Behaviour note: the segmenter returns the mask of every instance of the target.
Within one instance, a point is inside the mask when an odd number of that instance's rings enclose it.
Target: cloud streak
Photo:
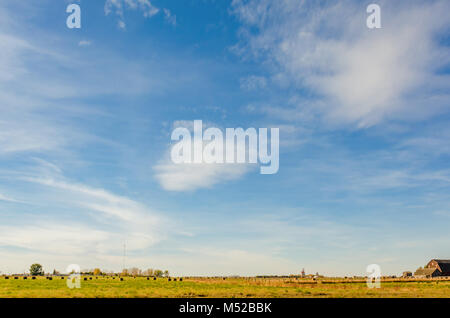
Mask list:
[[[123,244],[127,243],[127,249],[130,254],[139,253],[150,248],[166,238],[170,231],[166,224],[166,218],[142,204],[127,197],[118,195],[106,190],[68,181],[57,174],[52,177],[21,177],[20,180],[38,186],[40,198],[51,197],[55,198],[43,206],[41,202],[36,202],[31,198],[27,206],[33,206],[34,214],[18,224],[14,221],[0,226],[0,254],[5,253],[14,257],[22,254],[39,253],[43,260],[50,259],[55,260],[57,264],[63,260],[72,258],[72,263],[88,264],[94,260],[101,261],[114,256],[122,254]],[[53,210],[73,210],[72,218],[67,219],[64,213],[50,217],[48,213]],[[119,256],[109,266],[119,267]],[[9,201],[20,205],[21,202],[3,197]],[[5,248],[9,250],[1,252]]]
[[[234,13],[245,24],[240,31],[242,42],[233,49],[239,54],[265,61],[273,65],[273,77],[275,81],[286,83],[308,91],[312,101],[324,100],[324,107],[313,109],[329,123],[355,124],[359,127],[367,127],[392,119],[419,120],[440,113],[450,100],[446,92],[450,88],[445,76],[438,72],[449,63],[448,49],[436,40],[450,24],[445,15],[450,9],[449,2],[437,1],[422,3],[416,1],[386,2],[381,2],[383,29],[371,30],[365,26],[365,8],[359,1],[343,1],[327,4],[282,0],[275,3],[271,1],[249,1],[233,0]],[[298,112],[305,108],[299,104]]]

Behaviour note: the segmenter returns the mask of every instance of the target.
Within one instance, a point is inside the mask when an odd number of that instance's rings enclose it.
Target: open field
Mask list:
[[[11,277],[7,279],[0,277],[0,297],[5,298],[21,297],[32,298],[36,297],[55,298],[88,297],[136,298],[153,297],[215,297],[219,298],[238,297],[265,297],[269,298],[284,297],[378,297],[450,297],[450,280],[399,280],[383,281],[380,289],[368,289],[364,281],[324,280],[314,281],[298,279],[282,278],[221,278],[189,278],[182,281],[171,281],[161,278],[155,281],[140,277],[136,278],[128,277],[121,281],[117,278],[92,277],[86,281],[82,280],[80,289],[69,289],[66,284],[66,280],[59,277],[48,280],[43,277],[39,277],[35,280]]]

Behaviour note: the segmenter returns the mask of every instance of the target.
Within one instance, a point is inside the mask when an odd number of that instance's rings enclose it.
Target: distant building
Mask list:
[[[408,271],[404,271],[406,272],[403,272],[402,276],[403,278],[412,277],[412,272]]]
[[[435,268],[418,268],[414,274],[414,277],[419,278],[430,278],[440,276],[439,274],[440,274],[439,270]]]
[[[419,268],[414,274],[415,277],[422,278],[427,278],[443,276],[450,276],[450,260],[447,260],[433,259],[424,267],[426,268]]]
[[[432,259],[426,266],[426,268],[434,268],[438,270],[439,272],[439,276],[450,276],[450,260],[448,260]]]

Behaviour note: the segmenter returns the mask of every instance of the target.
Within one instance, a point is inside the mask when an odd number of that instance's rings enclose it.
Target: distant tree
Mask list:
[[[55,268],[53,271],[53,275],[59,275],[60,274]]]
[[[122,276],[128,276],[129,274],[129,273],[128,269],[123,269],[122,272]]]
[[[42,265],[35,263],[30,266],[30,274],[33,276],[42,276],[44,275],[44,271]]]
[[[154,276],[157,277],[163,277],[163,271],[158,269],[157,269],[155,270],[154,271]]]
[[[140,276],[142,272],[139,268],[133,267],[134,268],[130,268],[129,271],[130,275],[135,276]]]
[[[95,268],[93,271],[93,275],[97,276],[102,274],[102,272],[99,268]]]
[[[163,274],[164,277],[169,277],[169,271],[167,270],[165,270]]]

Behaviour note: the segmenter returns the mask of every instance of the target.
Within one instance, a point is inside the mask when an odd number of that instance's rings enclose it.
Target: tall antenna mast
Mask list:
[[[124,252],[123,257],[123,270],[125,270],[125,266],[126,254],[126,244],[125,241],[123,246],[124,248],[123,254]]]

